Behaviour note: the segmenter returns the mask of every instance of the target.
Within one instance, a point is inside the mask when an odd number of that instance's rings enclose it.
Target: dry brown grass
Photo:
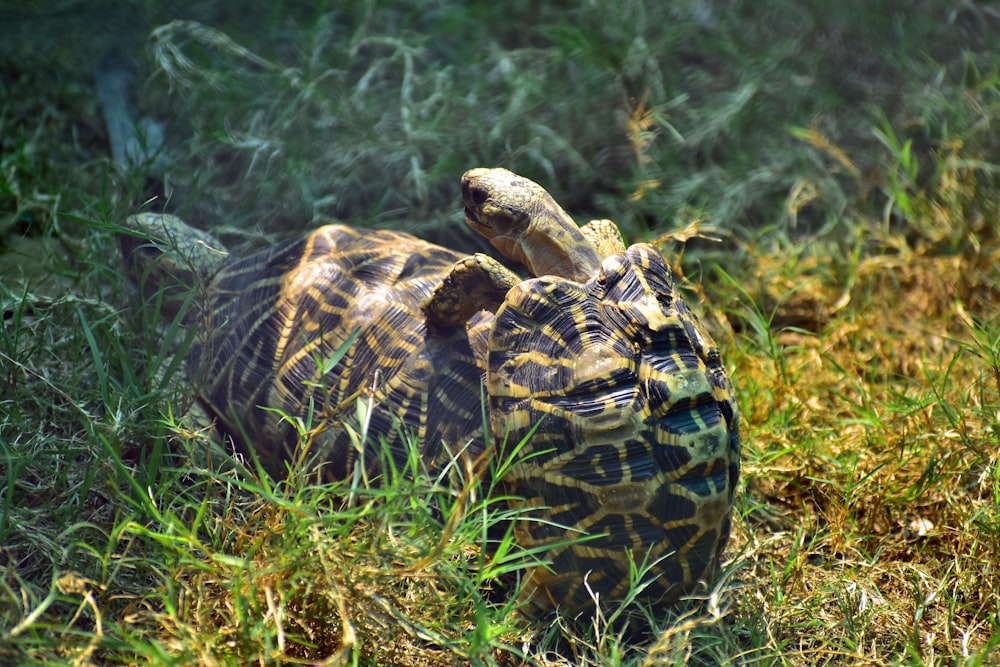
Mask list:
[[[997,423],[1000,394],[995,338],[990,349],[982,350],[983,320],[995,327],[997,295],[980,264],[971,265],[960,256],[868,256],[859,263],[847,289],[816,276],[816,262],[803,262],[799,272],[775,280],[774,257],[751,255],[756,287],[774,309],[774,320],[809,327],[775,333],[775,358],[735,347],[729,360],[741,373],[751,453],[745,463],[747,513],[736,540],[746,568],[741,604],[762,614],[769,641],[790,662],[837,663],[849,660],[880,664],[907,656],[927,662],[968,655],[995,641],[1000,556]]]

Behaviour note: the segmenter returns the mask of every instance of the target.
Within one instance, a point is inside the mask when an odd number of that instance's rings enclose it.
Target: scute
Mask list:
[[[525,497],[520,506],[565,527],[520,522],[514,531],[524,547],[552,545],[585,534],[590,538],[577,545],[551,548],[552,571],[539,567],[530,573],[527,589],[530,605],[543,609],[554,605],[576,613],[593,605],[591,591],[603,598],[618,596],[628,585],[631,563],[652,562],[645,598],[672,601],[711,575],[729,532],[729,510],[738,476],[739,436],[733,390],[711,339],[676,292],[667,263],[654,247],[640,244],[604,260],[600,274],[584,284],[554,278],[530,279],[513,288],[493,321],[489,342],[487,380],[492,432],[506,439],[502,456],[535,428],[521,460],[506,477],[510,492]],[[545,350],[549,360],[539,359],[538,350]]]

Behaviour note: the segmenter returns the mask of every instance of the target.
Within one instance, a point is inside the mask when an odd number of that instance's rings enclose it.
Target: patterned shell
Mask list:
[[[379,465],[379,435],[385,438],[398,466],[406,464],[400,425],[421,444],[424,464],[435,469],[464,450],[470,458],[482,452],[481,369],[470,346],[477,344],[482,351],[488,320],[485,313],[475,316],[468,327],[429,336],[418,307],[461,255],[399,232],[364,230],[332,225],[317,229],[302,239],[286,242],[225,266],[212,282],[200,341],[190,351],[187,362],[201,391],[201,399],[236,441],[255,451],[268,473],[281,477],[300,435],[285,415],[306,420],[316,433],[312,449],[319,455],[325,478],[344,479],[362,455],[364,469],[373,473]],[[358,396],[367,397],[376,405],[371,414],[369,448],[359,452],[348,434]],[[343,347],[344,355],[331,364]]]
[[[599,275],[583,284],[551,277],[525,281],[512,289],[495,317],[489,340],[487,390],[493,435],[505,441],[504,456],[526,437],[528,443],[504,479],[510,491],[537,520],[519,521],[514,531],[525,548],[546,547],[551,566],[530,571],[526,591],[532,605],[541,610],[557,606],[573,611],[593,607],[592,595],[620,600],[630,588],[630,568],[646,565],[644,598],[654,601],[675,599],[712,574],[729,534],[732,503],[739,472],[738,414],[733,389],[714,343],[677,293],[666,261],[652,246],[640,244],[604,260]]]

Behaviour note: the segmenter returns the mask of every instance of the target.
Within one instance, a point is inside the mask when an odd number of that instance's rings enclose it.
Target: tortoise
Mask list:
[[[461,180],[466,222],[505,256],[525,265],[532,276],[523,279],[486,254],[463,255],[403,233],[329,225],[240,259],[222,258],[218,243],[171,216],[146,213],[130,217],[126,224],[141,236],[172,240],[180,251],[171,253],[128,236],[122,246],[131,273],[161,288],[164,281],[205,281],[204,303],[185,316],[199,334],[187,357],[188,375],[198,388],[200,401],[234,443],[256,453],[269,475],[282,476],[303,437],[286,416],[309,422],[307,440],[316,452],[322,473],[333,480],[406,464],[406,436],[419,443],[421,466],[432,475],[452,464],[471,471],[477,460],[512,461],[499,482],[521,514],[513,530],[522,547],[541,551],[549,564],[528,569],[522,591],[525,611],[536,616],[556,608],[573,615],[622,600],[636,582],[642,585],[640,599],[655,603],[673,602],[713,576],[729,534],[734,491],[739,475],[739,417],[733,388],[715,343],[676,290],[667,260],[650,244],[625,245],[613,222],[599,219],[580,228],[540,185],[503,169],[472,169]],[[360,446],[346,406],[360,395],[370,407],[369,432],[382,437],[391,455],[385,461],[373,445]],[[161,257],[169,269],[152,269],[148,253]],[[176,313],[177,295],[168,295],[162,302]],[[484,393],[489,427],[482,422]]]

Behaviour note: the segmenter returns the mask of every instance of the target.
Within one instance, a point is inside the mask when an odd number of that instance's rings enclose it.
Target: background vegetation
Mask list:
[[[1000,659],[1000,331],[997,316],[1000,12],[986,1],[822,2],[711,0],[600,2],[209,2],[185,11],[153,0],[66,2],[0,8],[0,478],[0,662],[7,664],[538,664],[997,664]],[[611,217],[632,241],[658,239],[722,346],[738,389],[745,425],[744,482],[725,577],[710,595],[651,620],[645,637],[608,618],[540,625],[513,612],[502,593],[522,555],[487,558],[479,548],[488,527],[502,519],[473,479],[458,494],[431,480],[397,480],[382,490],[317,487],[306,477],[275,487],[234,471],[195,431],[177,422],[192,394],[173,373],[171,352],[184,332],[158,329],[155,315],[132,306],[113,234],[125,215],[143,207],[164,208],[247,249],[330,220],[405,230],[467,250],[479,243],[462,226],[456,181],[465,168],[502,165],[542,182],[579,219]],[[94,78],[111,53],[135,73],[126,98],[138,119],[159,124],[166,140],[148,162],[126,170],[114,165]],[[680,228],[717,239],[665,237]]]

